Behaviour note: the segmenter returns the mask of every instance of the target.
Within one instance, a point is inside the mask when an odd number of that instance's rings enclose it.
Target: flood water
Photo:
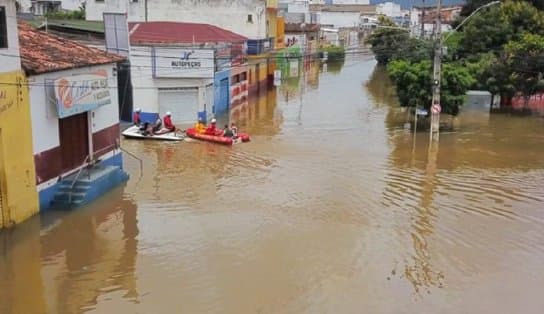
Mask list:
[[[125,163],[132,180],[89,206],[72,212],[49,212],[0,235],[0,313],[542,313],[544,306],[544,123],[543,117],[463,112],[440,136],[439,146],[429,146],[427,131],[414,134],[406,124],[409,116],[397,104],[387,77],[370,55],[353,55],[341,65],[309,65],[301,77],[287,79],[277,91],[265,91],[231,113],[230,119],[253,136],[250,143],[227,147],[198,142],[166,143],[123,140],[122,146],[142,160],[142,164],[125,153]]]

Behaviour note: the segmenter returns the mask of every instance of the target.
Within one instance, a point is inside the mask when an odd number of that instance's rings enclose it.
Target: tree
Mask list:
[[[413,63],[403,60],[396,60],[389,63],[387,70],[392,79],[395,83],[397,92],[401,106],[417,107],[423,107],[430,110],[432,98],[432,64],[430,60],[424,60],[419,62]],[[459,107],[463,104],[467,89],[474,83],[474,79],[466,68],[458,64],[450,63],[445,63],[442,68],[441,104],[442,112],[456,115],[459,111]]]
[[[498,53],[502,50],[505,44],[512,40],[517,40],[525,32],[544,35],[544,13],[535,8],[532,4],[524,1],[507,1],[498,6],[491,7],[472,17],[470,21],[463,27],[463,35],[460,41],[460,53],[461,57],[466,57],[472,54],[485,53],[491,51]]]
[[[373,52],[378,63],[385,64],[394,59],[394,57],[403,51],[410,39],[409,30],[385,28],[388,27],[398,27],[393,21],[386,17],[380,15],[379,20],[379,26],[383,26],[383,28],[379,28],[372,33],[366,41],[366,43],[371,45],[371,49]]]
[[[538,91],[542,91],[544,84],[542,77],[542,73],[544,73],[544,36],[536,34],[526,33],[517,40],[509,42],[505,47],[505,54],[512,84],[516,91],[520,92],[527,99],[533,94]]]

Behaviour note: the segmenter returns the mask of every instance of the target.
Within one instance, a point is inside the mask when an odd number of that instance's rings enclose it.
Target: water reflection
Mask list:
[[[76,212],[53,212],[41,218],[37,216],[16,229],[0,234],[0,241],[6,245],[3,249],[3,259],[0,259],[3,277],[0,281],[0,293],[9,293],[2,297],[0,308],[2,313],[78,313],[95,307],[99,298],[110,293],[121,292],[122,298],[130,302],[138,302],[139,295],[136,286],[135,272],[138,240],[138,232],[136,204],[130,199],[123,199],[123,189],[119,188],[91,206]]]
[[[412,248],[401,257],[405,265],[404,277],[410,281],[416,292],[432,293],[432,287],[458,286],[469,273],[482,272],[486,266],[478,264],[476,255],[489,257],[500,252],[515,250],[537,243],[540,251],[544,248],[542,239],[529,239],[523,236],[524,240],[510,236],[512,228],[517,229],[532,228],[542,223],[541,214],[533,210],[544,204],[544,194],[529,178],[542,182],[544,148],[542,144],[544,138],[538,135],[544,131],[544,125],[536,118],[519,117],[466,110],[456,118],[452,129],[442,132],[439,143],[429,144],[429,135],[426,131],[413,133],[411,127],[405,128],[411,121],[408,111],[398,106],[384,69],[376,68],[366,86],[376,102],[376,106],[386,105],[388,110],[384,119],[391,147],[386,188],[383,193],[383,205],[390,208],[399,208],[410,221],[410,230],[398,231],[402,235],[410,235]],[[483,225],[474,215],[485,217]],[[471,254],[472,250],[479,250],[479,254]],[[496,242],[499,238],[509,240]]]
[[[126,140],[121,144],[144,162],[140,181],[139,163],[125,154],[125,167],[132,176],[123,191],[116,191],[94,205],[69,213],[49,213],[0,236],[0,285],[0,313],[82,312],[113,313],[257,313],[314,313],[325,312],[358,313],[363,309],[373,313],[470,313],[505,312],[540,313],[544,305],[540,293],[544,278],[540,271],[544,255],[543,214],[544,194],[544,144],[542,119],[490,114],[484,122],[461,115],[452,130],[442,133],[437,147],[430,146],[428,132],[412,132],[405,124],[409,119],[408,113],[398,106],[386,75],[369,56],[350,54],[337,75],[322,70],[319,63],[304,63],[305,74],[275,90],[262,90],[221,119],[234,122],[252,135],[252,142],[228,147],[200,142],[166,143]]]

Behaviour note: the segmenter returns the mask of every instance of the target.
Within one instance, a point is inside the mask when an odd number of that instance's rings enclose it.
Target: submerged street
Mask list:
[[[440,135],[438,150],[429,150],[429,133],[423,130],[414,134],[407,125],[409,115],[397,103],[390,81],[371,55],[351,53],[343,64],[307,64],[301,77],[287,78],[277,90],[263,91],[218,121],[232,121],[252,136],[252,142],[228,147],[195,141],[176,143],[123,140],[122,147],[142,161],[124,153],[125,166],[132,179],[89,206],[69,212],[50,211],[0,234],[0,313],[541,313],[544,303],[542,299],[544,242],[544,118],[518,114],[462,112]]]

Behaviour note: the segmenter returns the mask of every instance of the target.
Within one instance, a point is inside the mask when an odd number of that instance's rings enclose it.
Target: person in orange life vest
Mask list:
[[[206,126],[204,122],[203,124],[203,119],[200,117],[199,117],[197,122],[194,126],[194,130],[195,130],[197,134],[204,134],[206,129]]]
[[[206,128],[205,133],[207,135],[211,135],[216,136],[218,132],[218,130],[216,126],[216,122],[217,122],[215,118],[214,117],[211,121],[211,124]]]
[[[133,116],[133,121],[134,125],[135,125],[139,126],[141,123],[142,122],[140,116],[141,110],[142,109],[138,108],[134,111]]]
[[[162,127],[158,132],[157,130],[156,134],[163,134],[171,132],[173,132],[177,129],[176,128],[172,122],[171,117],[171,112],[166,112],[166,114],[163,119],[163,121],[164,127]]]

